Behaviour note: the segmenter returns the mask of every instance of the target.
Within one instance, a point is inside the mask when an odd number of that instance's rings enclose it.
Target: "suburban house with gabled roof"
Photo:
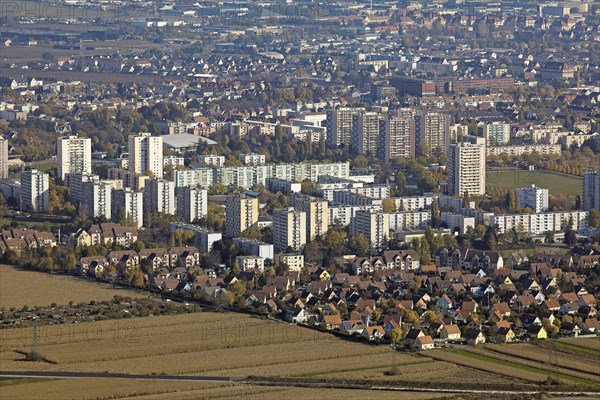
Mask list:
[[[452,341],[453,340],[460,340],[461,338],[461,332],[459,326],[454,324],[449,324],[451,325],[443,325],[443,326],[440,333],[440,338]]]

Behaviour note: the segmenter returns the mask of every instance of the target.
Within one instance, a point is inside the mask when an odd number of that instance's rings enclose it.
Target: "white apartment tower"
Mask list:
[[[36,212],[43,212],[47,211],[49,202],[49,174],[32,169],[32,170],[22,172],[21,177],[21,201],[23,206],[30,207]]]
[[[366,109],[362,108],[339,107],[341,108],[327,110],[327,118],[326,122],[327,126],[327,147],[336,148],[343,145],[348,149],[351,145],[353,128],[353,116],[363,113]]]
[[[307,230],[306,225],[306,221],[307,217],[305,212],[299,211],[291,207],[286,209],[278,209],[273,211],[273,236],[275,252],[286,252],[289,246],[295,251],[299,251],[306,243],[307,236],[306,235]]]
[[[58,176],[63,180],[65,179],[65,175],[69,173],[92,173],[91,138],[80,138],[76,136],[67,136],[57,139],[57,146]]]
[[[516,189],[514,190],[515,194],[519,197],[519,207],[522,208],[529,207],[536,213],[540,213],[548,209],[548,204],[549,190],[547,189],[539,188],[534,185],[533,186]]]
[[[227,199],[226,210],[226,217],[225,232],[226,236],[234,238],[253,225],[258,221],[259,205],[259,201],[257,197],[254,197],[243,194],[240,195],[232,196]]]
[[[130,188],[124,188],[126,189],[112,191],[111,202],[112,210],[111,212],[113,221],[118,222],[122,218],[130,219],[140,229],[143,225],[143,192],[133,190]]]
[[[107,182],[98,181],[94,182],[84,182],[82,185],[83,190],[82,197],[80,201],[80,207],[84,207],[88,218],[98,218],[102,217],[107,220],[111,220],[112,214],[112,191],[113,187],[111,183]]]
[[[8,178],[8,140],[0,136],[0,179]]]
[[[450,115],[437,112],[419,112],[415,117],[415,127],[418,146],[420,150],[423,143],[427,143],[431,151],[432,151],[439,147],[445,154],[447,154],[450,142]]]
[[[206,216],[208,203],[207,196],[207,190],[198,188],[184,187],[179,187],[175,189],[176,201],[176,215],[180,218],[187,222],[193,222]]]
[[[485,195],[486,163],[485,144],[461,143],[450,146],[448,169],[448,191],[450,195],[464,195],[467,190],[470,195]]]
[[[294,197],[294,207],[299,211],[306,212],[306,224],[307,234],[306,236],[308,240],[313,240],[318,236],[322,236],[328,231],[329,225],[329,218],[328,201],[324,199],[301,195]]]
[[[352,148],[356,153],[371,156],[377,156],[380,145],[379,124],[382,115],[376,112],[363,112],[365,113],[353,114],[352,131]]]
[[[379,154],[380,158],[387,162],[391,159],[396,158],[414,158],[416,145],[415,140],[415,130],[414,119],[409,115],[398,115],[396,116],[391,116],[387,119],[380,121],[380,134],[384,143]]]
[[[149,133],[140,133],[142,134],[129,136],[128,141],[129,158],[128,159],[128,170],[134,173],[143,175],[149,172],[151,172],[155,178],[163,178],[163,148],[162,137],[158,136],[153,136]]]
[[[351,229],[353,234],[356,235],[362,234],[368,239],[373,249],[377,251],[381,250],[385,245],[389,237],[390,225],[389,215],[376,209],[370,209],[366,210],[358,210],[352,220]]]
[[[170,215],[175,215],[175,184],[174,182],[161,179],[151,179],[146,181],[144,192],[144,211],[147,213],[162,213]]]
[[[583,177],[583,210],[589,211],[593,209],[600,210],[600,171],[585,173]]]

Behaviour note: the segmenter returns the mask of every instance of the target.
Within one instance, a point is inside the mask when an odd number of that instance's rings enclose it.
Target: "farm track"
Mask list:
[[[440,388],[405,386],[382,386],[363,384],[357,384],[313,382],[288,379],[279,381],[275,380],[264,381],[257,378],[238,379],[226,376],[188,376],[166,375],[123,374],[109,373],[90,373],[82,372],[78,373],[70,372],[0,371],[0,377],[21,378],[56,379],[78,379],[82,378],[105,379],[124,379],[166,381],[196,381],[205,382],[236,383],[251,385],[266,386],[291,387],[345,389],[379,391],[415,392],[459,394],[514,395],[536,395],[542,390],[508,390],[476,389]],[[552,391],[552,395],[563,396],[597,396],[599,392],[581,391]]]

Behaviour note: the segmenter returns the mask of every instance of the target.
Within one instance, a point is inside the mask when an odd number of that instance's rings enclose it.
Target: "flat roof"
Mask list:
[[[209,145],[213,145],[217,144],[217,142],[202,136],[190,134],[175,134],[171,135],[162,135],[163,143],[166,146],[170,148],[187,148],[197,146],[202,142]]]

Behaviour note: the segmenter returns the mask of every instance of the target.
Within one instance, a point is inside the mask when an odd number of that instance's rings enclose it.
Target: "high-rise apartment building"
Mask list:
[[[533,185],[529,187],[519,188],[514,190],[515,194],[519,197],[519,207],[522,208],[528,207],[532,209],[535,213],[540,213],[544,211],[548,210],[548,206],[549,190]]]
[[[352,219],[351,228],[353,234],[357,235],[361,234],[365,236],[370,243],[372,248],[377,251],[381,250],[385,245],[389,238],[390,224],[389,214],[375,209],[369,209],[367,210],[360,210],[356,211],[355,217]]]
[[[144,212],[149,213],[162,213],[170,215],[175,215],[175,184],[174,182],[161,179],[151,179],[146,181],[144,192]]]
[[[490,123],[485,123],[481,125],[481,132],[483,137],[486,138],[486,142],[487,146],[500,146],[504,145],[509,144],[510,140],[511,124],[500,121],[495,121]]]
[[[306,224],[307,234],[306,236],[308,240],[313,240],[318,236],[324,235],[328,231],[329,225],[329,220],[328,201],[324,199],[303,195],[294,196],[294,205],[295,209],[306,213]]]
[[[207,190],[189,187],[178,187],[175,189],[176,201],[176,215],[188,222],[193,222],[206,216],[207,215],[208,207]]]
[[[32,169],[32,170],[22,172],[20,181],[21,183],[21,198],[22,206],[27,207],[31,207],[32,210],[36,212],[43,212],[47,211],[49,202],[49,174]]]
[[[80,207],[83,207],[88,218],[98,218],[102,217],[109,221],[112,216],[112,192],[113,186],[110,182],[94,181],[83,182],[82,185],[83,190],[80,202]]]
[[[76,136],[67,136],[57,139],[57,146],[58,176],[63,180],[65,179],[65,175],[69,173],[92,173],[91,138],[80,138]]]
[[[409,115],[396,115],[380,121],[380,135],[382,138],[383,145],[379,154],[380,158],[387,162],[391,159],[399,157],[402,158],[414,158],[416,145],[415,136],[415,130],[414,119]]]
[[[415,127],[417,139],[417,146],[421,155],[423,152],[423,145],[425,142],[431,152],[438,148],[446,155],[448,152],[450,141],[450,115],[445,113],[421,111],[415,115]]]
[[[84,183],[89,182],[100,182],[100,176],[85,172],[83,173],[68,173],[63,177],[64,183],[70,190],[70,199],[72,203],[76,204],[82,201],[84,196]]]
[[[124,188],[126,189],[112,191],[111,202],[112,209],[111,214],[113,221],[118,222],[123,219],[132,221],[139,229],[143,226],[143,193],[145,192],[132,190],[131,188]]]
[[[0,136],[0,179],[8,178],[8,140]]]
[[[336,148],[343,145],[347,149],[351,147],[353,127],[353,116],[364,112],[365,108],[359,108],[340,107],[340,108],[327,110],[327,118],[326,122],[327,126],[327,143],[328,147]]]
[[[140,133],[142,134],[129,136],[128,141],[128,148],[129,152],[128,163],[128,171],[138,174],[145,174],[149,172],[156,178],[163,178],[163,146],[162,137],[158,136],[153,136],[149,133]]]
[[[277,209],[273,211],[273,236],[275,252],[287,252],[288,246],[295,251],[300,251],[302,246],[306,245],[307,233],[306,222],[307,216],[305,212],[299,211],[293,208]]]
[[[583,210],[589,211],[593,209],[600,210],[600,171],[594,171],[596,172],[585,173],[583,177]]]
[[[450,195],[464,195],[466,191],[471,195],[481,195],[485,194],[486,165],[486,149],[484,144],[476,144],[465,142],[452,145],[450,147],[448,167],[448,191]]]
[[[240,233],[253,226],[258,221],[259,207],[259,202],[258,198],[244,194],[239,194],[241,195],[232,196],[227,199],[226,208],[226,215],[225,234],[229,237],[237,237]]]
[[[377,112],[365,112],[353,115],[352,128],[352,148],[356,153],[371,156],[375,156],[378,154],[378,150],[381,144],[381,140],[379,132],[379,122],[382,116]]]

